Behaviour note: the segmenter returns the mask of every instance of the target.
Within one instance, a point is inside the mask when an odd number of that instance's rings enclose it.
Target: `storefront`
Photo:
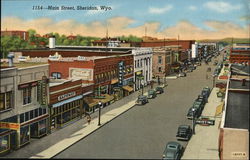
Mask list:
[[[12,150],[16,148],[16,142],[17,132],[13,130],[7,129],[0,129],[0,157],[1,157],[7,154]]]
[[[61,128],[68,124],[70,122],[76,119],[79,119],[81,114],[81,106],[83,111],[82,99],[83,95],[79,95],[72,98],[62,101],[58,103],[52,104],[51,113],[51,128],[52,132],[53,130]]]

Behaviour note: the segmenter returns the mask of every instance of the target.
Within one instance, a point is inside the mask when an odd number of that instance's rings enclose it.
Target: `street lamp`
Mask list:
[[[100,118],[101,114],[101,110],[102,102],[100,101],[98,102],[99,108],[99,113],[98,122],[98,126],[100,126],[101,125],[100,120],[101,116]]]
[[[142,96],[143,94],[144,86],[144,82],[145,81],[141,80],[142,90]]]
[[[213,89],[215,86],[215,75],[213,75]]]
[[[195,111],[195,108],[192,108],[193,118],[193,136],[195,133],[195,113],[194,115]]]

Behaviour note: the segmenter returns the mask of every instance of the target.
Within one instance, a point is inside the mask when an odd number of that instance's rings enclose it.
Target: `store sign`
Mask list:
[[[120,61],[122,62],[119,62],[118,67],[118,86],[123,86],[124,74],[125,66],[124,65],[124,61]]]
[[[0,122],[0,128],[3,129],[9,129],[16,130],[20,129],[20,124],[18,123],[12,123],[4,122]]]
[[[47,83],[48,81],[46,76],[44,76],[43,75],[42,80],[38,81],[38,88],[37,86],[38,92],[37,90],[38,101],[42,107],[48,106],[47,105]]]
[[[79,78],[83,80],[87,80],[92,81],[93,79],[93,69],[76,68],[75,68],[69,68],[69,77],[74,79],[75,78]]]
[[[21,89],[32,87],[39,85],[38,84],[38,82],[36,81],[34,82],[32,82],[18,85],[18,89],[20,90]]]
[[[72,97],[76,95],[76,92],[69,92],[71,93],[67,93],[63,95],[58,96],[58,101],[59,101]]]

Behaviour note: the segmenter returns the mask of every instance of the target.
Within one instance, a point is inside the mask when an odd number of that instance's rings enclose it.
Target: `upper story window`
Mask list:
[[[158,69],[158,72],[162,72],[162,68],[160,66]]]
[[[10,92],[2,93],[0,95],[0,111],[2,111],[6,110],[10,108],[12,108],[12,101],[11,101],[13,94],[12,96],[12,91],[8,91]]]
[[[61,73],[59,72],[53,72],[52,74],[52,78],[53,77],[56,79],[61,79]]]
[[[162,56],[158,56],[158,64],[162,64]]]
[[[32,89],[30,86],[29,88],[25,88],[22,90],[23,94],[22,92],[23,98],[23,105],[25,105],[31,103],[32,97],[31,99],[32,93]]]
[[[142,68],[143,59],[141,59],[140,61],[140,65]]]
[[[137,67],[140,67],[140,63],[139,65],[140,61],[139,63],[140,60],[138,60],[137,63]]]

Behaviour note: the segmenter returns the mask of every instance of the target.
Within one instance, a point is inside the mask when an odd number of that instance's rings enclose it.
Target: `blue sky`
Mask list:
[[[68,28],[68,33],[79,34],[84,34],[91,35],[91,33],[85,33],[91,29],[86,29],[95,22],[102,23],[98,25],[100,29],[108,24],[109,28],[115,30],[117,34],[120,30],[131,35],[133,28],[136,31],[146,26],[149,33],[153,32],[151,36],[161,37],[176,36],[177,32],[183,36],[188,29],[197,30],[201,34],[206,32],[206,36],[210,33],[218,32],[226,29],[231,32],[229,33],[236,32],[232,35],[242,37],[249,26],[249,14],[250,2],[246,0],[168,0],[87,0],[3,0],[1,13],[2,23],[2,28],[15,29],[24,29],[28,27],[26,23],[24,27],[23,22],[30,23],[30,27],[36,27],[33,23],[37,20],[46,18],[50,20],[50,25],[55,25],[57,26],[64,21],[70,21],[75,24],[83,27],[82,30],[87,30],[85,32],[77,33],[77,29],[74,25]],[[48,5],[57,6],[96,6],[98,7],[103,5],[113,8],[109,11],[81,11],[77,10],[71,11],[64,11],[32,10],[32,7],[37,5],[47,7]],[[115,22],[117,17],[121,17],[117,23],[126,23],[117,28],[115,28]],[[42,25],[37,30],[43,32]],[[223,30],[220,25],[224,25],[227,25]],[[15,18],[17,22],[11,21],[11,18]],[[240,30],[237,35],[236,30]],[[68,34],[65,30],[63,34]],[[20,19],[20,25],[17,23]],[[145,31],[142,31],[138,36]],[[171,32],[176,32],[175,35]],[[50,27],[46,26],[48,30]]]

